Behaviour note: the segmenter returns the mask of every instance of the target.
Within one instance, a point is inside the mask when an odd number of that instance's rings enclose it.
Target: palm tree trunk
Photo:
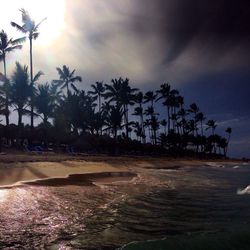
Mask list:
[[[141,122],[142,136],[143,136],[142,141],[145,145],[146,142],[145,132],[144,123],[143,114],[141,114]]]
[[[168,105],[167,107],[168,121],[168,135],[170,131],[170,108]]]
[[[128,132],[129,134],[128,129],[129,131],[128,126],[128,110],[126,105],[124,105],[124,119],[126,131],[126,137],[127,139],[129,137]]]
[[[67,97],[69,97],[69,87],[67,82],[66,86],[67,92]]]
[[[157,130],[153,129],[154,139],[154,145],[158,144],[157,143],[157,136],[156,131]]]
[[[29,37],[30,47],[30,73],[31,89],[31,128],[35,127],[34,126],[34,114],[33,110],[34,110],[33,104],[34,100],[33,83],[34,85],[33,80],[33,66],[32,49],[32,36],[30,33]]]
[[[7,94],[8,90],[6,88],[5,92],[6,91],[5,95],[6,93],[5,99],[6,97],[5,102],[5,112],[6,126],[9,126],[9,107],[8,92]],[[3,54],[4,71],[5,79],[7,79],[7,74],[6,65],[6,61],[5,54]]]
[[[203,138],[203,124],[201,119],[201,134]]]
[[[99,114],[101,110],[101,97],[102,96],[98,95],[99,109]]]
[[[114,130],[114,138],[116,141],[117,137],[117,127],[115,125]]]
[[[4,73],[6,79],[7,76],[6,63],[5,53],[4,55],[3,53],[3,57],[4,69]]]
[[[225,157],[227,155],[229,142],[230,142],[231,134],[229,133],[227,141],[227,147],[226,145],[224,152],[225,150]]]
[[[22,113],[19,109],[18,111],[18,127],[20,127],[22,123]]]

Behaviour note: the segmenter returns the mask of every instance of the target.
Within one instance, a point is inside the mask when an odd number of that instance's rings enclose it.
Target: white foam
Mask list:
[[[214,162],[207,162],[206,164],[207,166],[216,167],[224,168],[225,166],[221,164]]]
[[[248,186],[244,189],[238,189],[237,192],[238,195],[250,194],[250,185]]]
[[[241,167],[237,165],[232,168],[237,169]]]

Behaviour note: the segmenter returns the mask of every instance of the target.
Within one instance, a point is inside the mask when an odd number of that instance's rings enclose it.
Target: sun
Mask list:
[[[65,27],[65,0],[43,0],[39,1],[31,0],[23,0],[19,1],[9,0],[16,3],[11,6],[16,9],[16,13],[14,21],[21,24],[21,14],[18,10],[22,8],[28,11],[32,19],[37,23],[38,23],[45,18],[47,19],[40,25],[39,30],[40,35],[36,42],[37,44],[42,45],[50,44],[52,42],[62,34]]]

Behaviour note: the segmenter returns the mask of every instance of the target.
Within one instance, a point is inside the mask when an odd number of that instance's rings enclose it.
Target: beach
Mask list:
[[[134,241],[160,240],[166,237],[173,237],[174,241],[189,238],[191,234],[200,235],[209,235],[208,239],[219,232],[248,226],[250,222],[249,211],[250,200],[248,195],[243,192],[249,184],[250,171],[247,164],[237,161],[220,161],[185,159],[180,159],[126,156],[113,157],[102,155],[95,155],[37,154],[15,153],[0,156],[0,181],[1,185],[0,194],[0,248],[12,249],[116,249]],[[241,189],[242,195],[236,193]],[[155,247],[150,243],[151,249]]]
[[[52,154],[46,153],[43,154],[19,153],[7,154],[0,155],[0,187],[6,187],[14,185],[19,185],[23,183],[44,180],[62,178],[67,178],[72,175],[89,174],[95,174],[97,175],[103,173],[120,173],[124,175],[127,173],[133,173],[135,174],[142,169],[176,169],[186,167],[207,165],[213,167],[220,167],[220,165],[227,164],[237,165],[240,161],[218,161],[214,160],[212,161],[189,159],[175,159],[160,157],[162,158],[127,156],[114,157],[101,155],[81,155]]]

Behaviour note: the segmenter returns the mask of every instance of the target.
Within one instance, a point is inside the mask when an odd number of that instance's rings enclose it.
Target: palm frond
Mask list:
[[[42,23],[48,18],[46,17],[40,21],[35,27],[35,30],[37,30]]]
[[[22,22],[25,23],[32,21],[31,20],[31,18],[28,12],[28,11],[23,8],[21,8],[20,11],[22,14]]]
[[[39,32],[36,32],[32,34],[33,39],[36,40],[39,36]]]
[[[64,81],[62,80],[52,80],[52,85],[53,83],[56,88],[64,83]]]
[[[71,86],[76,93],[79,93],[79,89],[72,83],[71,82]]]
[[[38,79],[39,81],[39,78],[43,75],[45,74],[41,71],[40,71],[34,76],[33,81],[33,83],[37,81]]]
[[[26,37],[22,37],[14,40],[11,40],[11,44],[14,45],[20,45],[18,44],[22,43],[26,41]]]
[[[62,69],[58,67],[55,69],[57,70],[59,75],[61,79],[64,78],[64,73]]]
[[[74,73],[75,73],[75,69],[70,73],[69,78],[73,77]]]
[[[21,26],[14,22],[11,22],[11,25],[19,31],[24,32],[22,33],[27,33],[28,31],[22,26]]]
[[[6,52],[11,52],[16,49],[22,49],[23,46],[21,45],[15,45],[15,46],[7,48],[5,51]]]
[[[70,82],[80,81],[79,82],[83,81],[81,80],[83,79],[79,76],[77,76],[72,78],[71,77]]]

